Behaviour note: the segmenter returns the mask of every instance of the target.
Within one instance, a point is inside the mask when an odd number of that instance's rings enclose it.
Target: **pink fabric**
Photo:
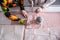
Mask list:
[[[60,12],[43,12],[45,13],[41,13],[44,21],[42,25],[45,27],[59,27],[60,25]],[[12,22],[12,24],[17,24],[14,22]]]
[[[60,13],[58,12],[53,13],[55,12],[47,13],[49,12],[45,13],[42,13],[44,20],[44,24],[43,22],[44,27],[56,27],[60,26]]]

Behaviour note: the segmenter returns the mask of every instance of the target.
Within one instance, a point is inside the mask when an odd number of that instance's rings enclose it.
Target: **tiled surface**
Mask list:
[[[26,26],[18,25],[0,25],[0,40],[24,40],[22,39],[27,40],[56,40],[60,39],[60,30],[59,32],[60,28],[60,27],[56,28],[58,27],[52,27],[46,28],[48,27],[37,29],[25,29],[25,36],[24,33],[24,27]]]
[[[23,38],[24,26],[22,25],[0,25],[0,40],[23,40]]]
[[[37,29],[28,29],[30,30],[26,29],[25,36],[25,40],[56,40],[60,39],[60,31],[57,30],[60,30],[60,27],[56,28],[58,27],[52,27],[50,28]]]
[[[41,28],[39,29],[26,29],[25,34],[25,40],[60,40],[60,30],[59,32],[60,28],[60,16],[59,18],[60,13],[58,12],[59,13],[55,13],[51,12],[53,13],[41,13],[41,14],[44,19],[43,26],[42,30]],[[32,26],[27,26],[30,27],[34,28],[36,26],[34,25]]]
[[[7,18],[5,16],[2,11],[1,13],[0,11],[0,25],[3,24],[11,24],[11,21]]]
[[[27,30],[24,25],[19,25],[18,23],[14,22],[11,21],[5,17],[2,12],[0,12],[0,17],[1,19],[0,19],[0,34],[1,36],[0,36],[0,40],[23,40],[24,39],[24,40],[58,40],[58,39],[60,40],[60,31],[59,30],[60,30],[60,12],[51,12],[49,13],[49,12],[41,13],[41,14],[44,20],[44,22],[43,22],[43,28],[40,28],[40,29],[34,29],[35,28],[35,25],[27,25]],[[18,17],[21,17],[21,15],[19,13],[16,12],[14,15],[17,15]],[[10,25],[10,24],[14,24],[14,25]],[[24,30],[25,30],[25,33],[24,33]],[[7,24],[9,24],[8,26]],[[2,30],[2,29],[4,29]],[[17,14],[16,14],[17,13]],[[2,24],[2,25],[1,24]],[[4,24],[4,25],[3,25]],[[37,26],[36,26],[37,27]],[[25,28],[25,29],[24,28]],[[32,29],[31,29],[32,28]],[[49,29],[48,29],[49,28]]]

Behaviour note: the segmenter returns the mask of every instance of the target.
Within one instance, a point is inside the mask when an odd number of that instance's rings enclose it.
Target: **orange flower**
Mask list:
[[[17,19],[17,17],[13,15],[10,15],[9,19],[13,21]]]
[[[14,7],[18,5],[14,4],[12,4],[13,7],[14,5]]]

